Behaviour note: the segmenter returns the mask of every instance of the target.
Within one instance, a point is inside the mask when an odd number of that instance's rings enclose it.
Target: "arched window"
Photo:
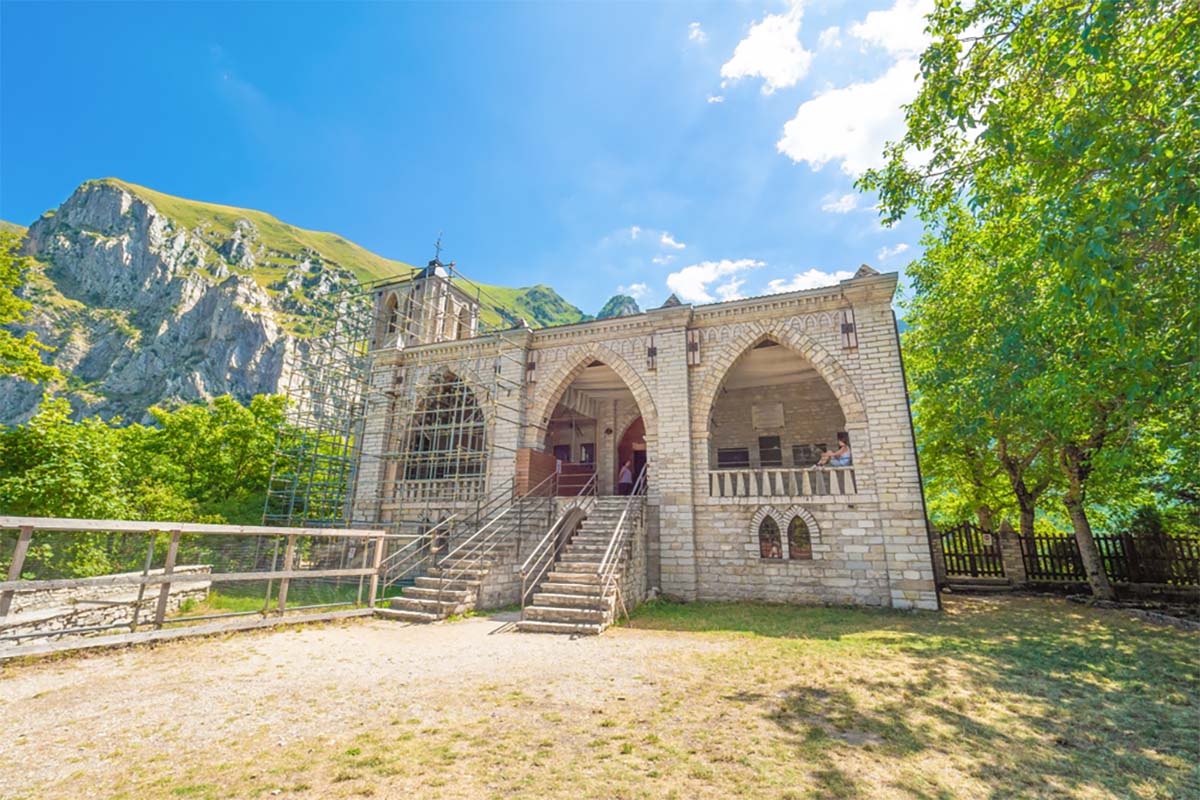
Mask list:
[[[482,477],[485,469],[485,419],[473,393],[454,373],[446,371],[430,378],[427,394],[412,415],[407,432],[407,443],[404,449],[404,480],[438,480]]]
[[[760,524],[758,531],[761,558],[768,559],[782,559],[781,533],[777,523],[772,516],[765,516]]]
[[[398,301],[395,293],[391,293],[387,297],[384,310],[385,334],[390,336],[396,332],[398,328]]]
[[[789,558],[793,560],[803,560],[812,558],[811,535],[807,523],[799,516],[794,516],[789,524],[788,529],[788,536]]]

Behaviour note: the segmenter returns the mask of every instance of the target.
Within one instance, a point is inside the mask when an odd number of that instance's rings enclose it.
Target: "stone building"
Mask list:
[[[458,533],[461,541],[490,537],[502,528],[513,542],[494,543],[465,572],[499,574],[497,591],[479,590],[477,602],[511,602],[523,564],[526,601],[531,580],[542,579],[544,596],[570,607],[564,569],[583,565],[590,541],[594,568],[623,509],[638,507],[619,543],[623,604],[638,603],[649,590],[686,600],[750,600],[931,609],[938,607],[911,423],[892,302],[898,276],[863,267],[850,279],[829,287],[695,306],[675,300],[640,314],[534,330],[522,325],[489,332],[480,321],[480,304],[435,262],[411,281],[374,287],[373,389],[366,413],[362,463],[357,474],[355,518],[381,521],[474,519]],[[554,524],[563,527],[543,553],[552,562],[541,575],[529,575],[530,552]],[[852,463],[843,467],[816,466],[822,452],[836,448],[838,433],[848,434]],[[645,476],[636,501],[617,496],[623,464]],[[399,611],[422,611],[420,582]],[[546,494],[555,496],[545,514],[528,512]],[[491,525],[490,511],[507,521]]]

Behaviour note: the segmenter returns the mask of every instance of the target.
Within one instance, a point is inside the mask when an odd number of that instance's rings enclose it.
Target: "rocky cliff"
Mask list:
[[[634,298],[628,295],[618,294],[610,298],[596,316],[597,319],[604,319],[614,317],[639,314],[642,311]]]
[[[54,350],[50,358],[69,377],[66,392],[78,413],[142,420],[149,405],[177,399],[192,401],[229,393],[240,399],[279,390],[291,352],[305,344],[306,322],[317,308],[333,302],[340,289],[356,281],[403,274],[412,267],[385,259],[332,234],[297,229],[261,212],[187,201],[115,180],[85,182],[59,209],[47,213],[29,227],[23,249],[34,261],[21,292],[36,305],[27,325]],[[491,288],[503,299],[485,308],[485,316],[495,319],[527,318],[533,325],[576,321],[584,315],[545,286],[522,289]],[[40,398],[41,389],[14,379],[0,379],[0,423],[10,424],[29,418]]]

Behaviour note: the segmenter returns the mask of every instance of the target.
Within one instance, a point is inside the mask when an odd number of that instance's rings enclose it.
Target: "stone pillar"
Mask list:
[[[870,471],[870,484],[878,498],[878,511],[891,605],[897,608],[939,609],[939,603],[925,522],[925,512],[902,360],[891,303],[895,285],[894,275],[842,282],[844,296],[853,303],[858,345],[856,360],[860,395],[866,410],[870,452],[868,458],[854,459]]]
[[[662,592],[687,600],[696,600],[698,590],[693,503],[693,451],[687,444],[691,440],[690,379],[687,355],[686,325],[691,313],[689,309],[673,309],[669,312],[680,317],[678,326],[655,330],[655,344],[657,349],[656,370],[657,447],[649,471],[652,487],[659,497],[658,532],[660,581]]]
[[[1023,558],[1019,534],[1012,527],[1006,518],[1001,524],[998,532],[1000,552],[1005,575],[1014,587],[1019,587],[1027,584],[1027,575]]]
[[[378,365],[372,370],[366,398],[365,421],[357,456],[358,463],[353,491],[351,512],[353,521],[357,524],[375,524],[380,521],[387,464],[377,455],[387,451],[390,432],[390,421],[391,399],[389,394],[395,377],[396,366],[401,350],[377,352]]]
[[[597,486],[599,494],[615,494],[615,463],[618,438],[622,433],[616,429],[616,400],[606,399],[596,402],[595,433],[595,467],[597,478]],[[607,430],[612,430],[613,434],[606,434]]]
[[[495,396],[490,407],[491,422],[489,426],[487,491],[489,495],[516,479],[517,456],[525,415],[524,397],[526,374],[525,366],[529,336],[527,331],[517,335],[507,332],[500,336],[495,356],[481,360],[477,373],[482,377],[499,368],[494,385]]]

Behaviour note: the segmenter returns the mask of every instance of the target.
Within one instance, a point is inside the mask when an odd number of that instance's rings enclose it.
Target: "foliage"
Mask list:
[[[7,326],[24,321],[26,314],[33,308],[32,303],[18,296],[15,291],[22,283],[23,274],[27,268],[26,260],[18,255],[19,238],[11,232],[0,230],[0,376],[10,375],[36,382],[44,382],[60,379],[61,375],[55,367],[42,363],[41,353],[51,349],[38,342],[33,332],[27,332],[18,338]]]
[[[1012,442],[1020,464],[1057,469],[1061,495],[1089,564],[1090,530],[1086,509],[1111,498],[1088,496],[1093,488],[1131,492],[1143,482],[1147,449],[1140,442],[1157,420],[1196,409],[1200,342],[1200,127],[1197,122],[1195,53],[1200,49],[1200,4],[1183,0],[981,0],[968,7],[958,0],[939,0],[927,23],[933,42],[921,58],[922,88],[907,112],[907,133],[888,148],[888,165],[863,177],[861,186],[878,192],[886,221],[914,211],[926,225],[925,254],[912,268],[911,345],[927,352],[911,377],[926,416],[939,416],[935,436],[989,443]],[[1169,426],[1154,457],[1168,462],[1186,434]]]
[[[283,421],[284,397],[255,396],[245,407],[226,395],[206,404],[183,405],[170,410],[153,408],[156,426],[122,425],[120,419],[107,422],[94,418],[73,422],[68,402],[61,398],[46,400],[29,423],[0,433],[0,513],[10,515],[259,524],[272,463],[276,430]],[[40,536],[26,563],[41,575],[86,576],[137,567],[144,554],[127,548],[125,540],[101,533]]]

